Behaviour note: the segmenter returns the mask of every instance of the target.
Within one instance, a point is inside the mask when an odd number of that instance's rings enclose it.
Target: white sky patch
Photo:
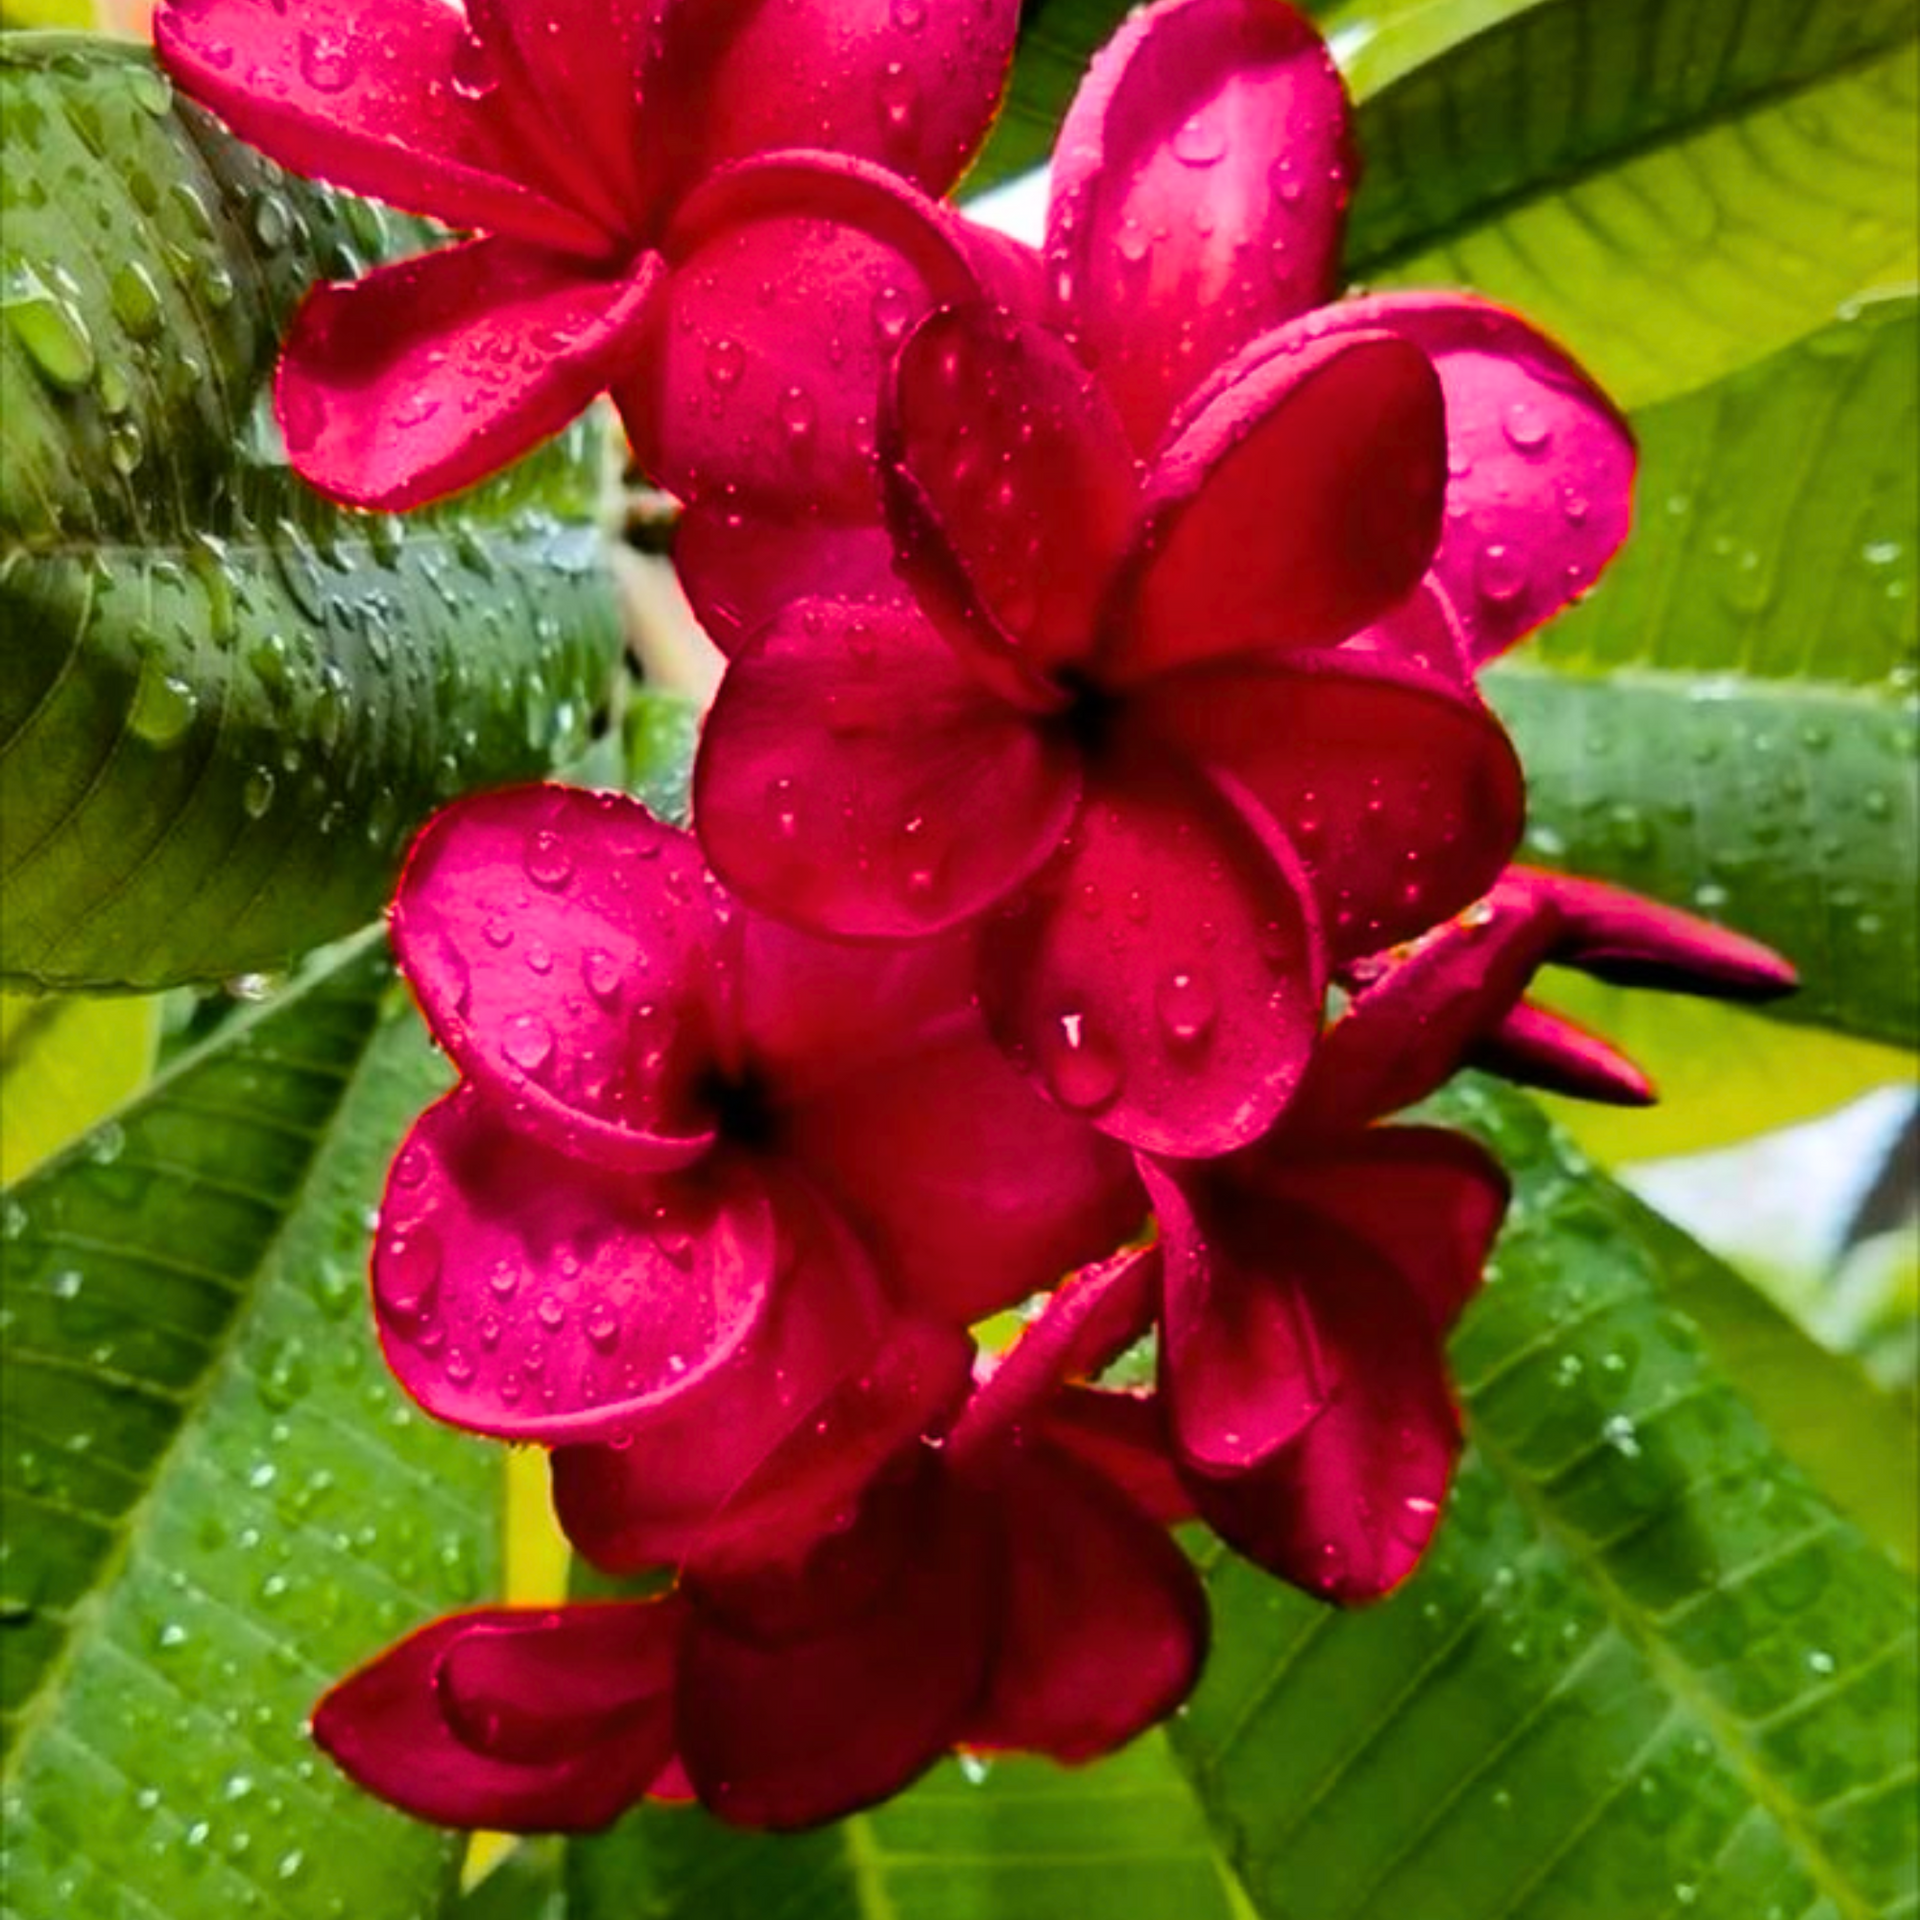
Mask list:
[[[1036,247],[1044,242],[1048,181],[1046,169],[1036,169],[966,201],[964,209],[967,216],[979,224]]]

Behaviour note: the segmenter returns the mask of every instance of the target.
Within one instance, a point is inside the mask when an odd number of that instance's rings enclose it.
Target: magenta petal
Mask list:
[[[513,1130],[469,1085],[433,1106],[415,1125],[388,1178],[373,1256],[373,1296],[383,1351],[401,1385],[434,1416],[474,1431],[549,1444],[612,1438],[699,1385],[747,1339],[765,1307],[775,1265],[775,1235],[765,1195],[741,1175],[716,1168],[650,1182],[563,1158]]]
[[[1181,1457],[1206,1472],[1243,1471],[1286,1447],[1319,1414],[1328,1397],[1314,1327],[1275,1264],[1292,1224],[1291,1210],[1203,1167],[1181,1168],[1142,1157],[1140,1167],[1159,1220],[1164,1263],[1160,1380]]]
[[[834,523],[763,508],[749,513],[710,501],[696,501],[683,510],[673,538],[673,559],[679,582],[701,626],[723,653],[731,656],[792,602],[811,599],[905,604],[909,596],[893,572],[893,539],[877,521]]]
[[[954,1739],[985,1680],[1001,1557],[975,1497],[954,1491],[931,1468],[892,1498],[871,1503],[850,1537],[825,1543],[825,1565],[788,1581],[784,1604],[797,1631],[773,1638],[696,1598],[684,1652],[677,1720],[678,1748],[704,1805],[722,1818],[747,1827],[789,1829],[837,1818],[898,1791],[940,1756]],[[783,1590],[772,1582],[755,1596],[756,1612],[779,1619]]]
[[[515,1124],[568,1153],[585,1154],[607,1169],[659,1169],[687,1164],[712,1142],[711,1124],[698,1099],[697,1076],[712,1056],[722,923],[695,843],[624,796],[538,785],[469,796],[437,814],[413,844],[392,908],[394,946],[437,1038],[460,1067],[496,1097],[514,1101]]]
[[[1468,1063],[1523,1085],[1604,1104],[1637,1107],[1653,1104],[1659,1096],[1645,1074],[1607,1042],[1551,1010],[1522,1000],[1476,1041]]]
[[[313,1713],[313,1738],[356,1783],[416,1817],[448,1825],[523,1831],[585,1831],[604,1826],[643,1797],[671,1758],[671,1681],[682,1610],[676,1601],[528,1611],[488,1609],[438,1619],[399,1642],[330,1690]]]
[[[1131,1502],[1163,1526],[1176,1526],[1194,1517],[1193,1500],[1174,1463],[1164,1405],[1158,1393],[1071,1386],[1061,1389],[1046,1409],[1037,1433],[1046,1445],[1068,1454],[1118,1488]]]
[[[1018,18],[1017,0],[968,0],[963,6],[934,0],[786,0],[772,5],[678,9],[656,84],[664,112],[689,99],[698,100],[697,131],[688,136],[696,172],[773,148],[811,148],[864,157],[906,177],[937,197],[950,189],[991,122],[1005,78]]]
[[[507,240],[486,237],[380,267],[352,285],[321,285],[311,292],[296,315],[277,373],[274,403],[292,464],[311,485],[350,504],[396,510],[425,504],[483,479],[562,429],[620,376],[632,355],[662,268],[652,254],[599,277],[577,262]]]
[[[844,525],[879,523],[874,451],[882,373],[919,317],[942,300],[978,298],[980,283],[959,217],[888,173],[843,155],[782,155],[736,165],[708,179],[679,211],[664,247],[670,266],[646,356],[616,393],[641,463],[652,479],[685,500],[713,503],[722,510]]]
[[[969,1745],[1041,1752],[1072,1763],[1110,1752],[1174,1711],[1197,1681],[1208,1640],[1207,1604],[1192,1564],[1157,1522],[1083,1463],[1042,1445],[1024,1451],[994,1488],[1007,1538],[1007,1576],[989,1690],[959,1736]]]
[[[1150,472],[1130,567],[1133,598],[1110,644],[1112,672],[1131,682],[1209,657],[1334,644],[1405,600],[1424,573],[1438,542],[1445,475],[1441,389],[1421,351],[1387,334],[1340,337],[1261,364],[1190,419]]]
[[[1330,1600],[1351,1603],[1378,1598],[1411,1573],[1433,1532],[1461,1443],[1458,1417],[1448,1391],[1441,1349],[1426,1305],[1373,1248],[1316,1215],[1294,1214],[1273,1250],[1271,1283],[1296,1293],[1311,1322],[1328,1385],[1328,1403],[1294,1442],[1249,1472],[1215,1477],[1196,1471],[1188,1480],[1201,1516],[1236,1550],[1282,1578]]]
[[[784,1205],[780,1213],[786,1261],[762,1322],[698,1390],[608,1445],[560,1448],[552,1458],[555,1508],[568,1537],[596,1566],[620,1575],[680,1564],[702,1543],[709,1557],[724,1549],[734,1564],[792,1558],[852,1504],[873,1473],[935,1422],[965,1390],[972,1345],[961,1332],[903,1319],[891,1308],[868,1256],[828,1208]]]
[[[1336,1142],[1283,1138],[1236,1161],[1236,1180],[1329,1221],[1373,1249],[1428,1311],[1436,1333],[1448,1331],[1481,1283],[1487,1258],[1504,1216],[1510,1190],[1506,1175],[1488,1152],[1463,1134],[1425,1126],[1378,1127]]]
[[[1299,1080],[1319,1022],[1325,964],[1307,882],[1291,850],[1257,810],[1230,798],[1202,774],[1150,747],[1120,745],[1103,761],[1062,856],[1025,890],[1009,915],[988,922],[982,948],[981,1003],[999,1040],[1062,1104],[1132,1145],[1181,1156],[1220,1153],[1254,1138],[1272,1122]]]
[[[1413,292],[1385,294],[1336,303],[1251,346],[1192,399],[1192,409],[1278,353],[1283,358],[1312,342],[1385,330],[1412,342],[1431,358],[1445,397],[1448,469],[1446,523],[1433,570],[1462,622],[1472,659],[1483,662],[1503,651],[1588,590],[1627,534],[1636,451],[1628,422],[1568,354],[1518,317],[1470,295]]]
[[[992,629],[1040,671],[1090,654],[1101,600],[1130,528],[1138,490],[1134,461],[1104,393],[1056,337],[1001,310],[971,306],[940,309],[923,321],[899,353],[883,417],[884,476],[891,508],[904,534],[901,563],[909,580],[920,548],[937,547],[936,576],[942,584],[956,567]],[[964,629],[952,636],[963,650],[996,643]]]
[[[1476,690],[1475,666],[1467,648],[1467,637],[1443,589],[1430,571],[1408,598],[1342,643],[1342,653],[1394,659],[1471,694]]]
[[[1192,760],[1235,777],[1284,831],[1312,880],[1331,954],[1336,960],[1374,952],[1417,934],[1480,897],[1498,877],[1523,828],[1525,778],[1512,746],[1497,720],[1474,696],[1386,658],[1344,651],[1297,654],[1275,662],[1226,661],[1160,679],[1150,693],[1152,724]]]
[[[860,1069],[800,1105],[795,1114],[795,1150],[871,1237],[900,1296],[924,1312],[965,1325],[1053,1285],[1070,1269],[1109,1252],[1141,1223],[1146,1210],[1126,1149],[1042,1098],[1018,1075],[969,1009],[941,1038]]]
[[[1048,858],[1068,825],[1077,794],[1077,759],[1068,743],[1047,734],[978,685],[915,609],[809,603],[790,609],[733,660],[706,722],[695,772],[695,809],[708,856],[732,888],[771,913],[824,933],[902,939],[958,925],[1006,894]]]
[[[1048,250],[1067,324],[1113,394],[1137,449],[1151,451],[1179,401],[1212,369],[1256,335],[1329,297],[1334,285],[1348,196],[1357,171],[1341,80],[1314,28],[1290,7],[1267,0],[1178,0],[1138,11],[1095,60],[1062,126],[1053,164]]]
[[[191,97],[216,111],[244,138],[288,168],[460,227],[496,231],[541,247],[605,256],[612,244],[605,228],[540,185],[540,161],[513,139],[493,94],[499,82],[456,8],[432,0],[306,0],[293,7],[263,5],[257,0],[163,0],[153,19],[156,48],[165,67]]]

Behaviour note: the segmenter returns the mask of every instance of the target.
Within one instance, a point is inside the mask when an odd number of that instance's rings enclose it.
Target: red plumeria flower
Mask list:
[[[534,1612],[493,1609],[435,1622],[336,1687],[315,1713],[315,1737],[355,1779],[411,1812],[448,1823],[527,1829],[596,1827],[645,1794],[692,1792],[721,1817],[751,1827],[794,1828],[837,1817],[898,1791],[952,1746],[1024,1749],[1075,1761],[1114,1749],[1173,1710],[1193,1686],[1205,1653],[1206,1606],[1194,1571],[1164,1529],[1186,1514],[1149,1401],[1060,1385],[1063,1370],[1078,1370],[1102,1292],[1144,1258],[1136,1254],[1070,1284],[978,1390],[938,1447],[908,1445],[838,1529],[787,1533],[789,1556],[777,1564],[725,1512],[679,1592],[662,1600]],[[785,1451],[802,1456],[837,1444],[808,1423]],[[794,1482],[793,1459],[769,1463],[778,1486]],[[769,1512],[756,1488],[741,1494],[750,1513]]]
[[[1270,1137],[1237,1155],[1195,1165],[1140,1159],[1161,1230],[1161,1384],[1186,1486],[1200,1515],[1244,1555],[1294,1583],[1345,1603],[1379,1597],[1412,1572],[1436,1525],[1461,1439],[1441,1343],[1479,1283],[1508,1196],[1505,1175],[1476,1143],[1433,1127],[1371,1124],[1433,1093],[1463,1064],[1478,1063],[1588,1098],[1650,1099],[1646,1080],[1607,1045],[1521,998],[1538,966],[1557,961],[1617,982],[1754,1000],[1788,990],[1793,972],[1766,948],[1696,918],[1597,883],[1512,868],[1487,897],[1407,949],[1349,969],[1352,998],[1323,1036],[1300,1094]]]
[[[390,1172],[374,1251],[374,1297],[383,1347],[402,1384],[434,1415],[481,1432],[554,1444],[618,1439],[674,1410],[729,1429],[686,1473],[725,1476],[894,1340],[913,1339],[902,1316],[945,1333],[897,1406],[908,1433],[965,1357],[959,1326],[1023,1297],[1122,1239],[1144,1210],[1122,1153],[1031,1094],[1005,1064],[965,996],[969,956],[947,945],[887,953],[824,945],[735,907],[705,872],[693,843],[624,797],[537,786],[472,797],[440,813],[413,846],[392,913],[395,948],[434,1033],[462,1072],[462,1085],[419,1120]]]
[[[677,443],[705,432],[696,415],[733,389],[784,424],[756,438],[795,487],[812,488],[849,464],[856,413],[871,419],[879,358],[963,260],[954,222],[925,199],[950,187],[990,120],[1010,55],[1018,8],[1009,0],[955,7],[849,0],[471,0],[464,13],[440,0],[163,0],[154,20],[159,55],[182,88],[283,164],[480,235],[309,295],[284,349],[275,397],[292,464],[318,488],[356,504],[403,509],[469,485],[530,449],[611,387],[664,484],[682,486]],[[792,311],[851,323],[842,349],[867,376],[856,405],[848,377],[821,391],[814,333],[763,338],[760,290],[773,275]],[[700,366],[667,365],[701,325]]]
[[[711,860],[741,894],[799,924],[851,937],[924,936],[989,912],[980,988],[994,1030],[1061,1102],[1135,1145],[1182,1156],[1228,1151],[1267,1129],[1296,1084],[1318,1025],[1328,965],[1419,931],[1484,891],[1519,836],[1522,778],[1504,734],[1475,698],[1428,671],[1339,647],[1419,583],[1438,539],[1444,464],[1440,389],[1420,349],[1382,333],[1317,343],[1227,391],[1140,476],[1109,402],[1057,339],[1005,313],[942,309],[915,331],[897,362],[888,482],[908,534],[899,559],[920,603],[799,604],[731,660],[696,765],[696,819]]]
[[[1473,296],[1421,291],[1336,301],[1347,204],[1360,172],[1343,85],[1313,26],[1278,0],[1166,0],[1134,16],[1096,58],[1065,119],[1054,156],[1046,248],[1055,320],[1101,377],[1133,446],[1144,455],[1167,445],[1229,390],[1323,341],[1382,334],[1413,343],[1429,358],[1445,398],[1447,471],[1445,524],[1422,590],[1365,640],[1439,665],[1456,633],[1471,664],[1501,651],[1586,591],[1626,536],[1635,451],[1626,421],[1567,354],[1517,317]]]

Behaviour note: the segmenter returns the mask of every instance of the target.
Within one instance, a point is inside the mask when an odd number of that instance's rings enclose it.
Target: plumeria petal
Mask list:
[[[805,1826],[855,1811],[904,1787],[947,1749],[984,1684],[1002,1561],[977,1496],[952,1490],[930,1465],[925,1473],[869,1505],[851,1533],[825,1542],[802,1584],[785,1581],[756,1596],[752,1612],[717,1611],[706,1589],[695,1592],[693,1621],[684,1649],[677,1727],[679,1752],[705,1807],[742,1826],[781,1829]]]
[[[1319,1213],[1276,1213],[1267,1254],[1268,1284],[1294,1295],[1309,1321],[1328,1388],[1326,1405],[1291,1444],[1245,1473],[1188,1478],[1200,1515],[1235,1549],[1276,1575],[1326,1598],[1346,1603],[1378,1598],[1413,1571],[1434,1529],[1460,1445],[1459,1420],[1448,1391],[1442,1354],[1427,1305],[1374,1248]]]
[[[1051,1286],[1068,1270],[1109,1251],[1140,1224],[1147,1210],[1125,1149],[1045,1100],[1015,1071],[970,1009],[940,1037],[855,1073],[806,1103],[796,1117],[796,1150],[873,1239],[902,1298],[928,1313],[966,1324]]]
[[[1063,315],[1110,389],[1139,451],[1151,451],[1179,401],[1205,373],[1255,335],[1332,295],[1348,197],[1357,172],[1342,84],[1324,45],[1300,14],[1272,0],[1176,0],[1138,12],[1097,56],[1063,123],[1053,165],[1048,247]]]
[[[495,1608],[444,1617],[411,1634],[332,1689],[312,1716],[315,1741],[359,1784],[417,1817],[453,1826],[529,1831],[588,1831],[605,1825],[643,1797],[672,1760],[671,1683],[682,1608],[670,1600],[537,1611]]]
[[[1521,319],[1486,301],[1458,294],[1412,292],[1375,295],[1336,303],[1251,344],[1193,395],[1189,415],[1260,365],[1319,341],[1387,329],[1429,354],[1446,398],[1448,476],[1446,526],[1433,569],[1463,624],[1473,660],[1485,661],[1509,647],[1588,590],[1627,534],[1636,456],[1631,430],[1623,415],[1563,350]]]
[[[663,271],[652,254],[602,273],[554,253],[498,238],[482,238],[392,263],[349,285],[319,285],[300,307],[284,347],[275,385],[275,405],[290,459],[305,480],[338,499],[360,506],[399,509],[417,506],[474,483],[558,432],[622,374],[638,347],[642,323]]]
[[[1192,1497],[1175,1464],[1164,1405],[1154,1392],[1071,1386],[1058,1391],[1037,1431],[1046,1445],[1080,1461],[1124,1493],[1128,1500],[1163,1526],[1177,1526],[1195,1517]]]
[[[1066,830],[1079,789],[1073,751],[981,688],[916,610],[808,602],[782,615],[733,661],[705,726],[695,773],[695,805],[709,857],[734,890],[773,913],[821,931],[856,937],[910,937],[954,926],[1008,893],[1048,857]]]
[[[609,1170],[685,1165],[712,1143],[711,1121],[698,1102],[697,1077],[712,1053],[722,925],[696,845],[627,797],[552,787],[527,787],[468,797],[437,814],[413,845],[392,907],[396,950],[438,1040],[461,1068],[495,1095],[513,1101],[516,1125],[568,1153],[584,1153]]]
[[[893,572],[893,540],[879,522],[830,523],[771,509],[739,510],[715,501],[696,501],[683,510],[673,537],[673,561],[680,585],[708,637],[729,657],[788,606],[801,600],[906,604],[910,597]]]
[[[1108,644],[1108,672],[1130,682],[1214,656],[1333,644],[1389,611],[1412,591],[1432,558],[1439,535],[1445,474],[1441,389],[1423,352],[1387,333],[1344,336],[1263,362],[1188,421],[1151,470],[1125,588],[1124,610]]]
[[[642,465],[655,481],[682,498],[741,514],[803,515],[829,525],[873,525],[879,518],[873,453],[883,368],[919,317],[940,300],[979,298],[981,282],[959,218],[884,170],[840,154],[781,154],[736,164],[708,178],[680,208],[664,246],[671,268],[644,360],[616,395]]]
[[[1477,698],[1383,657],[1342,651],[1294,654],[1272,662],[1228,660],[1162,678],[1151,690],[1150,723],[1196,763],[1233,775],[1284,830],[1313,880],[1330,949],[1336,959],[1371,953],[1418,933],[1479,897],[1497,879],[1523,828],[1525,778],[1508,736]]]
[[[902,533],[901,564],[910,582],[926,570],[915,563],[929,545],[938,549],[929,609],[947,601],[946,584],[957,571],[977,606],[950,637],[964,650],[1003,648],[1042,671],[1089,654],[1101,599],[1129,532],[1137,494],[1135,463],[1106,396],[1057,337],[1006,312],[977,306],[938,309],[920,324],[899,353],[883,411],[884,476],[893,520]]]
[[[463,228],[487,229],[537,246],[605,258],[614,248],[610,233],[544,179],[538,151],[510,138],[496,96],[502,78],[455,8],[430,0],[308,0],[293,8],[262,5],[256,0],[164,0],[154,15],[154,35],[161,61],[187,92],[287,168]]]
[[[1485,1264],[1505,1211],[1511,1187],[1496,1160],[1474,1141],[1449,1130],[1419,1126],[1371,1127],[1357,1136],[1329,1141],[1281,1136],[1235,1161],[1235,1178],[1296,1209],[1319,1215],[1372,1247],[1427,1309],[1436,1333],[1448,1331],[1482,1281]]]
[[[384,1353],[401,1384],[434,1416],[474,1431],[547,1444],[612,1439],[697,1386],[747,1339],[764,1310],[776,1265],[776,1236],[766,1196],[753,1179],[723,1166],[652,1183],[559,1156],[515,1130],[469,1086],[431,1107],[414,1126],[388,1178],[373,1255],[373,1301]]]
[[[1096,770],[1066,851],[984,933],[981,1002],[1000,1040],[1061,1104],[1130,1144],[1173,1154],[1219,1153],[1259,1135],[1281,1109],[1300,1077],[1319,1019],[1324,961],[1308,883],[1291,850],[1256,807],[1243,806],[1204,776],[1146,747],[1119,742]]]
[[[1157,1521],[1085,1464],[1044,1445],[1020,1452],[994,1488],[1007,1540],[1006,1584],[994,1647],[992,1684],[959,1736],[968,1744],[1042,1752],[1064,1761],[1083,1761],[1112,1750],[1172,1713],[1196,1683],[1208,1640],[1207,1603],[1192,1565]]]
[[[871,1261],[830,1208],[787,1201],[779,1222],[785,1248],[781,1277],[760,1325],[700,1387],[609,1445],[559,1448],[552,1457],[555,1510],[571,1542],[597,1566],[620,1575],[680,1564],[704,1541],[710,1558],[724,1546],[734,1562],[791,1559],[852,1505],[871,1475],[936,1421],[964,1393],[971,1344],[959,1330],[904,1319],[890,1306]]]
[[[1605,1104],[1638,1107],[1652,1104],[1659,1097],[1651,1081],[1637,1066],[1600,1037],[1550,1009],[1522,1000],[1475,1042],[1468,1063],[1522,1085]]]
[[[1323,1409],[1329,1391],[1313,1325],[1296,1295],[1274,1275],[1276,1228],[1285,1221],[1285,1210],[1202,1167],[1184,1169],[1143,1156],[1139,1166],[1159,1219],[1164,1267],[1160,1371],[1171,1427],[1183,1460],[1208,1472],[1243,1472],[1292,1442]]]
[[[684,130],[688,161],[701,170],[773,148],[819,148],[863,157],[906,177],[937,197],[952,186],[989,125],[1004,83],[1018,19],[1018,0],[971,0],[963,7],[934,0],[782,0],[781,4],[718,9],[682,6],[670,14],[667,47],[656,84],[663,103],[695,97],[703,104],[696,128]]]
[[[1341,653],[1394,659],[1471,693],[1476,689],[1475,667],[1464,630],[1443,588],[1431,570],[1408,598],[1342,643]]]

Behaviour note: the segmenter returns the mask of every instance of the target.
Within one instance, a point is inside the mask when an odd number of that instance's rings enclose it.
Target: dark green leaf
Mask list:
[[[568,1861],[569,1920],[773,1920],[941,1920],[972,1914],[999,1920],[1076,1920],[1110,1914],[1133,1920],[1230,1920],[1242,1910],[1190,1794],[1156,1735],[1092,1769],[1068,1772],[1033,1760],[1001,1759],[971,1778],[950,1762],[910,1792],[871,1812],[810,1834],[768,1837],[726,1829],[695,1809],[645,1809],[604,1838],[573,1844]]]
[[[7,460],[0,495],[0,595],[10,650],[0,697],[0,973],[43,983],[152,986],[284,967],[292,954],[363,924],[377,911],[409,833],[435,805],[469,786],[533,774],[577,750],[619,640],[594,524],[595,437],[579,428],[511,474],[450,506],[403,521],[333,509],[286,468],[265,394],[282,326],[310,281],[425,242],[420,227],[283,175],[173,95],[141,50],[105,41],[24,34],[0,46],[7,203],[0,323],[0,424]]]
[[[1783,1441],[1740,1397],[1664,1288],[1710,1259],[1583,1163],[1522,1101],[1468,1085],[1445,1108],[1490,1138],[1517,1177],[1517,1201],[1492,1281],[1454,1343],[1473,1445],[1435,1551],[1410,1586],[1378,1609],[1344,1616],[1316,1606],[1224,1555],[1210,1569],[1217,1647],[1206,1681],[1174,1737],[1261,1912],[1291,1920],[1548,1920],[1799,1920],[1904,1915],[1914,1906],[1916,1621],[1911,1582],[1810,1484]],[[1911,1466],[1878,1453],[1869,1422],[1848,1425],[1859,1453],[1848,1480]]]
[[[1530,774],[1530,855],[1616,880],[1722,918],[1778,946],[1802,970],[1803,990],[1776,1008],[1782,1017],[1910,1046],[1920,1034],[1920,956],[1913,882],[1920,851],[1914,778],[1914,668],[1920,328],[1912,295],[1879,301],[1730,380],[1636,416],[1643,452],[1636,533],[1598,594],[1547,630],[1536,648],[1489,676],[1489,693],[1514,731]]]
[[[0,1627],[7,1751],[6,1886],[10,1912],[195,1920],[215,1915],[414,1920],[435,1908],[458,1857],[447,1837],[402,1819],[351,1789],[307,1743],[304,1718],[326,1684],[402,1630],[495,1588],[496,1464],[490,1450],[430,1426],[402,1403],[378,1356],[363,1304],[367,1217],[398,1134],[445,1078],[381,957],[361,943],[326,974],[234,1023],[79,1147],[5,1195],[6,1339],[0,1362],[0,1429],[7,1521]]]

